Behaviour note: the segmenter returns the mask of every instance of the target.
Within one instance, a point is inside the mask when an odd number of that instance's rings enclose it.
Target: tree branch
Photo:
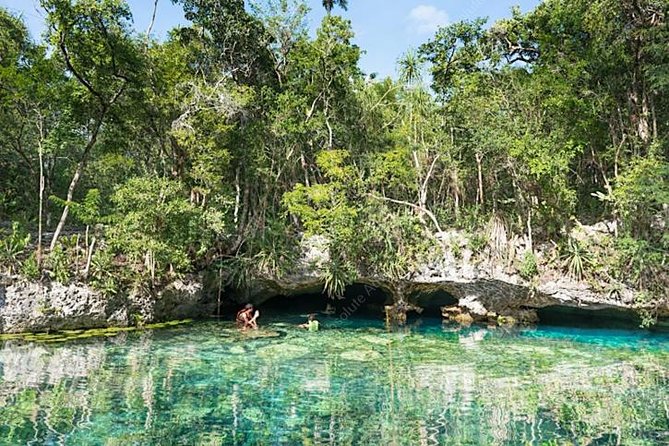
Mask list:
[[[155,22],[156,14],[157,10],[158,0],[155,0],[154,3],[152,15],[151,20],[147,29],[146,34],[146,38],[148,42],[149,37]]]
[[[87,79],[81,75],[77,69],[73,65],[70,57],[69,52],[65,43],[65,37],[61,30],[59,34],[59,47],[64,58],[66,65],[68,69],[77,79],[93,96],[97,97],[101,104],[105,104],[104,97],[95,89],[93,87]]]
[[[401,200],[398,200],[386,197],[379,196],[369,193],[368,196],[377,200],[391,202],[397,204],[405,205],[424,213],[429,217],[435,226],[438,232],[443,232],[435,216],[432,212],[425,208],[410,202]]]

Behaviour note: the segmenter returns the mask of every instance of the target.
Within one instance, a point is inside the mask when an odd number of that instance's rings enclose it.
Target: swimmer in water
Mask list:
[[[238,312],[236,318],[236,322],[239,328],[243,330],[252,329],[258,329],[257,320],[260,314],[258,310],[256,310],[252,304],[246,304],[244,308]]]

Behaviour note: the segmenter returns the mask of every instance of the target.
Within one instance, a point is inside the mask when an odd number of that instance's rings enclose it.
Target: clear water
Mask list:
[[[378,320],[344,320],[321,318],[323,330],[312,334],[294,327],[302,319],[276,316],[272,321],[265,317],[260,332],[241,334],[226,322],[202,322],[179,327],[52,344],[11,340],[0,344],[0,444],[134,445],[167,444],[235,445],[618,445],[669,445],[669,335],[638,331],[547,328],[513,331],[475,327],[467,329],[441,325],[439,320],[423,320],[421,324],[388,332]]]

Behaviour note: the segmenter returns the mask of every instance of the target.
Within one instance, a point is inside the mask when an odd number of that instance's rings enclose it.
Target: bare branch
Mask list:
[[[386,201],[411,207],[412,208],[424,213],[430,218],[438,232],[443,232],[435,216],[432,212],[425,208],[410,202],[401,200],[398,200],[386,197],[379,196],[372,194],[367,194],[372,198],[382,201]]]
[[[147,29],[146,34],[146,38],[148,42],[148,40],[155,22],[156,14],[157,10],[158,0],[155,0],[154,3],[152,15],[151,20]]]

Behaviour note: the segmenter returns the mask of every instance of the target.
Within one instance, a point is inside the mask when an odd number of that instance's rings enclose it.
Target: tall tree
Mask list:
[[[221,69],[236,81],[247,85],[270,84],[276,82],[273,59],[268,44],[272,39],[261,21],[246,10],[244,0],[172,0],[184,8],[186,18],[195,24],[195,28],[184,28],[180,31],[185,37],[203,41],[202,52],[199,62],[202,70],[207,74],[214,74],[216,70]]]
[[[59,236],[66,222],[75,191],[99,137],[101,129],[119,100],[126,92],[133,80],[141,74],[140,61],[135,43],[132,38],[129,24],[131,17],[128,6],[121,0],[40,0],[47,13],[48,33],[50,42],[57,51],[67,70],[78,81],[78,90],[73,99],[78,110],[82,134],[86,134],[86,141],[78,154],[75,168],[67,192],[64,209],[51,243],[51,250],[55,247]]]

